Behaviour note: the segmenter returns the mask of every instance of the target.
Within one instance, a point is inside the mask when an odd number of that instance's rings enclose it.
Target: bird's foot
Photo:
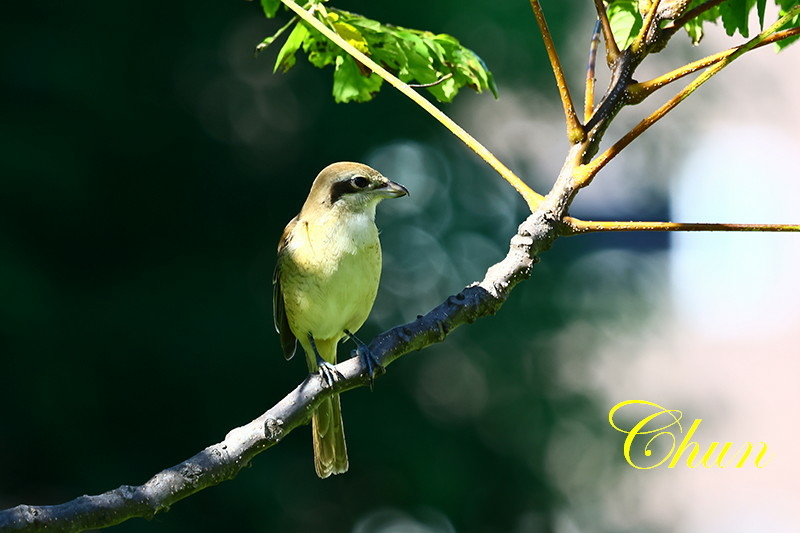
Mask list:
[[[322,358],[316,345],[313,335],[309,332],[308,339],[313,350],[318,368],[318,372],[324,388],[331,388],[339,379],[343,379],[343,375],[339,371],[335,369],[334,365]]]
[[[369,381],[370,390],[372,390],[375,377],[383,373],[385,369],[379,362],[377,358],[367,345],[348,331],[346,329],[345,333],[356,343],[357,347],[353,351],[356,356],[358,356],[361,363],[367,370]]]
[[[320,358],[317,362],[318,372],[324,388],[331,388],[340,379],[344,378],[342,374],[332,364],[325,361]]]

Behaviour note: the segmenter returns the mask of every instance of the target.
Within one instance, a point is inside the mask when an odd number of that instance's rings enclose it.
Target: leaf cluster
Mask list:
[[[393,73],[403,82],[423,85],[439,102],[450,102],[463,86],[479,92],[489,90],[496,96],[496,88],[491,74],[480,57],[450,35],[405,28],[382,23],[351,12],[326,7],[319,3],[314,3],[309,7],[317,18],[353,46]],[[266,39],[256,48],[259,53],[294,23],[294,27],[277,55],[275,70],[287,71],[296,64],[296,54],[302,49],[311,64],[320,68],[330,65],[334,66],[333,95],[337,102],[364,102],[370,100],[380,90],[383,80],[362,65],[316,30],[304,22],[294,19],[274,35]],[[261,0],[265,15],[270,18],[275,15],[280,4],[279,0]]]
[[[681,21],[693,44],[697,44],[703,39],[705,23],[721,23],[727,34],[731,36],[738,32],[744,39],[750,36],[749,15],[756,8],[760,29],[764,30],[764,20],[767,0],[725,0],[721,2],[710,2],[706,0],[692,0],[688,3],[677,0],[660,0],[659,11],[669,11],[670,6],[677,3],[686,4],[671,18],[660,18],[658,22],[664,28],[674,23],[673,18],[677,19],[684,14],[691,14],[693,9],[706,5],[708,9],[700,9],[697,15]],[[652,0],[613,0],[609,3],[608,14],[616,42],[620,49],[624,49],[630,44],[641,29],[648,9],[653,4]],[[796,0],[773,0],[779,8],[779,16],[783,16],[789,9],[797,4]],[[780,50],[796,39],[785,39],[776,44]],[[800,17],[795,17],[785,28],[796,27],[800,22]]]

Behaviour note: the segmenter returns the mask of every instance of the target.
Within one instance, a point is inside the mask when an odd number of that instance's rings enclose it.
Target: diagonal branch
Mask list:
[[[196,492],[233,478],[257,455],[280,441],[286,434],[309,421],[312,412],[326,396],[369,384],[368,373],[357,356],[336,365],[336,369],[343,377],[331,388],[325,388],[318,374],[312,374],[272,408],[251,422],[229,432],[223,441],[210,446],[184,462],[161,471],[141,486],[124,485],[100,495],[82,496],[64,504],[48,506],[21,505],[0,512],[0,531],[80,531],[111,526],[133,518],[149,518]],[[558,224],[552,214],[539,209],[519,226],[518,232],[511,240],[508,254],[503,260],[488,269],[483,280],[467,287],[415,321],[396,327],[377,336],[368,346],[384,368],[403,355],[444,340],[451,331],[460,326],[497,312],[516,284],[530,276],[538,254],[548,249],[556,237]]]
[[[715,64],[735,53],[739,47],[734,47],[693,62],[648,81],[630,84],[627,88],[629,95],[629,104],[634,105],[640,102],[657,90],[688,75]],[[800,35],[800,27],[777,32],[767,37],[762,41],[751,48],[754,49],[792,37]]]
[[[614,37],[603,0],[594,0],[595,7],[597,12],[598,20],[601,25],[603,33],[607,64],[609,67],[614,64],[619,56],[620,52]]]
[[[636,37],[631,44],[631,49],[638,54],[649,40],[658,24],[658,10],[661,0],[654,0],[644,17],[642,27]]]
[[[588,123],[594,111],[595,90],[596,82],[596,67],[597,51],[600,39],[600,21],[598,20],[595,25],[590,45],[588,57],[585,83],[584,106],[584,121]]]
[[[779,30],[784,24],[800,12],[800,6],[795,6],[768,28],[746,43],[736,48],[734,52],[726,56],[702,73],[673,97],[651,114],[645,118],[607,150],[582,168],[578,179],[582,185],[588,184],[598,172],[620,152],[654,124],[706,82],[736,59],[757,46]]]
[[[135,517],[151,517],[192,494],[233,478],[260,453],[277,443],[292,430],[306,423],[317,405],[327,396],[369,384],[368,374],[357,356],[335,366],[342,377],[332,388],[325,388],[318,375],[312,374],[272,408],[251,422],[229,432],[221,442],[210,446],[183,462],[158,473],[139,487],[126,485],[99,495],[81,497],[61,505],[45,506],[22,505],[0,512],[0,531],[77,531],[107,527]],[[418,319],[380,334],[368,345],[379,364],[385,367],[405,354],[444,340],[453,329],[495,313],[501,308],[516,284],[528,278],[538,258],[566,228],[574,227],[573,234],[590,231],[611,231],[607,224],[617,224],[617,229],[690,230],[689,224],[679,228],[669,223],[607,223],[562,219],[580,183],[575,181],[577,167],[592,176],[606,163],[602,156],[588,165],[581,165],[583,145],[573,145],[564,168],[554,188],[544,201],[467,133],[410,88],[355,49],[291,0],[281,0],[305,20],[433,115],[477,152],[476,145],[485,152],[480,154],[522,193],[531,207],[539,206],[519,227],[517,234],[511,240],[507,257],[487,270],[483,280],[467,287]],[[767,38],[762,34],[714,66],[718,69]],[[717,225],[716,230],[733,230],[735,225]],[[537,0],[531,0],[535,12],[542,13]],[[797,231],[800,227],[785,225],[784,231]],[[711,225],[694,225],[695,231]],[[545,26],[543,32],[553,47]]]
[[[585,132],[583,127],[578,119],[574,104],[570,94],[564,73],[550,32],[540,4],[538,0],[529,0],[544,41],[545,46],[555,77],[566,119],[568,140],[573,144],[581,143],[585,137]]]
[[[306,22],[333,42],[354,58],[390,84],[407,97],[413,101],[449,130],[492,167],[502,177],[517,190],[527,203],[532,212],[544,197],[534,191],[516,175],[485,147],[454,121],[421,95],[337,34],[292,0],[280,0]]]
[[[753,224],[731,223],[686,223],[637,221],[588,221],[570,217],[564,217],[560,235],[571,236],[594,232],[645,231],[700,232],[800,232],[800,224]]]

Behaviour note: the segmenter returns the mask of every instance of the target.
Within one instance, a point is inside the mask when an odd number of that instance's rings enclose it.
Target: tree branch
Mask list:
[[[398,78],[349,43],[335,32],[323,24],[310,13],[292,0],[280,0],[298,16],[341,48],[362,64],[393,86],[404,95],[413,101],[449,130],[494,169],[504,179],[517,190],[527,203],[532,212],[544,197],[532,189],[517,176],[484,146],[465,130],[434,105]]]
[[[585,138],[585,131],[577,116],[574,104],[570,94],[564,73],[550,32],[540,4],[538,0],[529,0],[544,41],[545,46],[555,77],[565,115],[567,128],[567,136],[571,144],[576,144],[582,142]]]
[[[521,193],[533,211],[511,239],[507,257],[488,269],[482,281],[472,284],[416,320],[384,332],[373,339],[369,346],[377,361],[384,368],[405,354],[444,340],[453,329],[499,311],[516,284],[528,278],[540,254],[548,249],[558,236],[593,231],[650,230],[754,230],[755,226],[733,225],[677,225],[669,223],[606,223],[564,218],[574,196],[613,156],[671,108],[663,108],[655,113],[594,161],[584,165],[584,158],[601,136],[605,126],[624,100],[631,71],[638,63],[624,52],[615,63],[616,80],[588,127],[592,138],[587,138],[576,116],[538,0],[530,0],[542,28],[547,48],[551,52],[573,143],[561,172],[551,192],[544,198],[534,192],[460,127],[409,87],[375,63],[290,0],[281,0],[301,17],[430,113],[478,153]],[[327,396],[369,384],[368,372],[357,356],[335,366],[341,377],[331,388],[326,388],[318,374],[312,374],[272,408],[251,422],[229,432],[221,442],[211,445],[189,459],[156,474],[144,484],[137,486],[124,485],[99,495],[82,496],[64,504],[48,506],[22,505],[0,512],[0,529],[4,531],[79,531],[111,526],[135,517],[149,518],[194,493],[232,478],[257,455],[275,444],[297,427],[307,423],[318,404]],[[761,42],[777,29],[777,24],[720,61],[668,104],[674,106],[726,64]],[[782,231],[797,231],[800,227],[784,225]]]
[[[59,531],[70,532],[108,527],[136,517],[149,518],[196,492],[233,478],[257,455],[278,442],[293,429],[308,422],[315,408],[325,397],[369,384],[368,373],[357,356],[335,365],[342,378],[331,388],[325,388],[318,374],[312,374],[272,408],[251,422],[229,432],[223,441],[210,446],[184,462],[162,471],[140,486],[125,485],[99,495],[82,496],[64,504],[48,506],[21,505],[0,512],[0,531]],[[530,276],[538,254],[548,249],[557,235],[557,218],[540,208],[519,226],[517,234],[511,238],[509,252],[504,259],[488,269],[483,280],[467,287],[415,321],[394,328],[378,335],[368,346],[381,366],[386,367],[404,354],[444,340],[451,331],[460,326],[497,312],[516,284]]]
[[[644,231],[700,232],[800,232],[800,225],[794,224],[755,224],[733,223],[687,223],[638,221],[588,221],[565,216],[560,234],[564,236],[569,236],[595,232]]]
[[[672,71],[645,82],[632,83],[627,86],[629,97],[628,104],[634,105],[640,102],[657,90],[688,75],[715,64],[735,53],[740,47],[734,47],[685,65]],[[800,28],[792,28],[772,34],[756,45],[752,47],[753,50],[800,34]]]
[[[606,51],[606,58],[607,64],[610,68],[614,64],[619,56],[620,52],[614,37],[603,0],[594,0],[594,2],[598,18],[602,28],[604,40],[604,44]]]
[[[597,51],[600,39],[600,33],[601,29],[599,19],[595,26],[590,44],[587,64],[584,97],[584,121],[588,123],[594,111],[594,106],[596,79],[596,67]]]
[[[654,33],[658,23],[658,10],[661,0],[654,0],[647,12],[643,14],[644,18],[642,27],[636,37],[631,44],[631,50],[638,55],[642,51],[644,46],[649,42],[651,37]]]
[[[751,50],[775,33],[789,20],[800,12],[800,6],[795,6],[773,24],[755,37],[737,48],[730,54],[722,58],[697,77],[673,97],[639,123],[613,145],[589,163],[584,166],[580,180],[584,185],[589,183],[597,173],[611,160],[634,140],[652,126],[702,85],[740,56]]]

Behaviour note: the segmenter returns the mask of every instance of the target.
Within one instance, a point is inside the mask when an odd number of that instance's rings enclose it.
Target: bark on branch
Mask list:
[[[135,517],[150,518],[191,494],[232,478],[258,454],[275,444],[295,428],[308,422],[313,411],[321,400],[334,392],[341,392],[369,384],[368,374],[357,356],[335,366],[343,377],[331,388],[325,388],[317,374],[310,375],[276,405],[254,420],[229,432],[223,441],[210,446],[181,463],[156,474],[141,486],[124,485],[99,495],[83,496],[62,504],[45,506],[21,505],[0,512],[0,531],[78,531],[108,527]],[[559,226],[558,217],[542,208],[526,219],[511,240],[508,254],[503,260],[488,269],[483,280],[467,287],[415,321],[394,328],[378,335],[368,346],[384,368],[404,354],[444,340],[453,329],[497,312],[517,283],[529,277],[538,254],[549,248],[556,236]]]

